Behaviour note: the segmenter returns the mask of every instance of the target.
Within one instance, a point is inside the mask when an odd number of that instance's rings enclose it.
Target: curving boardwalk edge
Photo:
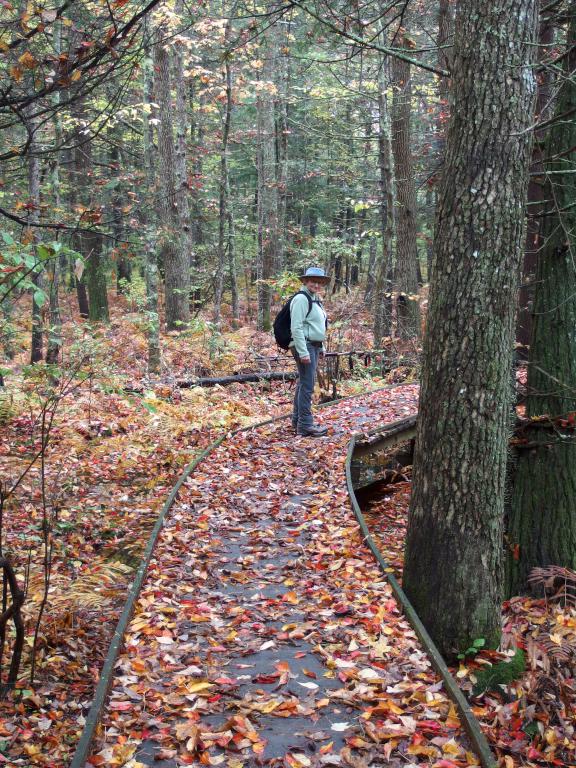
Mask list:
[[[352,483],[351,470],[351,463],[358,435],[354,435],[349,443],[345,466],[347,489],[352,508],[362,532],[364,541],[377,561],[406,617],[412,626],[428,655],[433,666],[442,679],[448,695],[456,706],[464,728],[484,768],[495,768],[497,763],[478,721],[474,715],[463,692],[449,670],[443,658],[402,588],[379,550],[370,533],[356,497]],[[385,431],[385,425],[381,431]]]

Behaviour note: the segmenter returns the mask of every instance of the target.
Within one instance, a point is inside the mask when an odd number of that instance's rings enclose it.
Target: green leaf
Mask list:
[[[14,240],[10,234],[6,232],[2,232],[2,237],[4,241],[7,245],[14,245],[15,241]]]
[[[477,648],[481,648],[484,647],[486,642],[484,638],[478,638],[473,641],[473,647]]]
[[[42,307],[44,304],[46,300],[46,294],[41,290],[36,290],[33,295],[34,299],[34,303],[35,302],[37,306]]]
[[[44,244],[38,244],[37,249],[37,253],[41,260],[46,260],[52,258],[54,254],[52,249]]]

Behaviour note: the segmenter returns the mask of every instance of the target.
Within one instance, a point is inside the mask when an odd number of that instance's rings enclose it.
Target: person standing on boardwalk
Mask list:
[[[310,266],[300,278],[304,288],[295,295],[290,304],[290,320],[292,340],[290,347],[298,368],[298,377],[294,399],[292,425],[299,436],[320,437],[326,434],[327,428],[315,425],[312,413],[312,397],[319,358],[324,355],[324,342],[326,334],[327,317],[320,300],[320,293],[329,281],[323,269]]]

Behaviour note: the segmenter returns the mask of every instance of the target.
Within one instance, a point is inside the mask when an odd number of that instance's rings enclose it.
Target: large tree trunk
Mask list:
[[[543,233],[544,243],[538,259],[538,269],[534,294],[533,333],[529,362],[526,413],[527,418],[551,417],[523,430],[524,445],[519,446],[513,481],[507,533],[509,594],[515,594],[526,586],[526,578],[533,567],[554,564],[576,569],[576,449],[574,415],[576,411],[576,272],[575,268],[576,250],[576,180],[574,173],[576,154],[576,124],[571,120],[560,119],[551,129],[547,149],[548,160],[546,167],[548,210],[554,209],[544,220]],[[576,2],[572,1],[563,84],[557,102],[556,115],[571,114],[576,108]]]
[[[269,282],[274,274],[275,266],[278,262],[277,249],[279,235],[278,228],[278,192],[276,174],[276,150],[274,94],[273,95],[276,64],[276,34],[274,29],[269,29],[266,38],[266,48],[262,79],[257,97],[258,169],[258,244],[259,248],[258,269],[258,330],[270,330],[271,326],[270,310],[272,290]]]
[[[398,333],[401,338],[412,338],[419,334],[418,272],[418,255],[416,237],[416,197],[411,148],[411,100],[412,94],[409,63],[394,57],[392,64],[393,99],[392,106],[392,148],[394,160],[397,205],[396,226],[397,237],[396,247],[395,287],[397,295],[397,325]],[[408,47],[407,39],[403,37],[401,43],[403,47]]]
[[[536,0],[462,0],[457,5],[453,79],[453,109],[447,141],[445,169],[437,213],[437,231],[426,336],[404,574],[404,589],[441,651],[448,656],[467,647],[476,638],[483,637],[491,647],[499,642],[502,580],[502,529],[507,447],[511,402],[510,372],[514,325],[514,311],[521,254],[526,186],[535,85],[532,67],[537,25]]]
[[[176,168],[172,111],[172,101],[170,63],[168,43],[163,40],[164,29],[161,25],[157,30],[154,48],[154,83],[155,99],[159,109],[158,140],[158,166],[161,218],[163,225],[160,244],[160,256],[164,269],[166,326],[168,330],[182,330],[187,324],[190,318],[189,309],[189,255],[185,252],[182,241],[176,187]]]

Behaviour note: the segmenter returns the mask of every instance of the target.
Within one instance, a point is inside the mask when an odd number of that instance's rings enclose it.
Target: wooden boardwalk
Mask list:
[[[416,409],[417,388],[412,385],[342,401],[318,412],[319,421],[330,428],[326,439],[295,438],[284,421],[237,434],[223,442],[185,483],[162,531],[116,669],[109,700],[89,765],[171,768],[187,764],[222,765],[237,768],[254,765],[305,766],[339,765],[357,767],[384,765],[475,765],[455,712],[412,629],[399,610],[385,579],[363,542],[346,494],[344,463],[349,433],[408,416]]]

